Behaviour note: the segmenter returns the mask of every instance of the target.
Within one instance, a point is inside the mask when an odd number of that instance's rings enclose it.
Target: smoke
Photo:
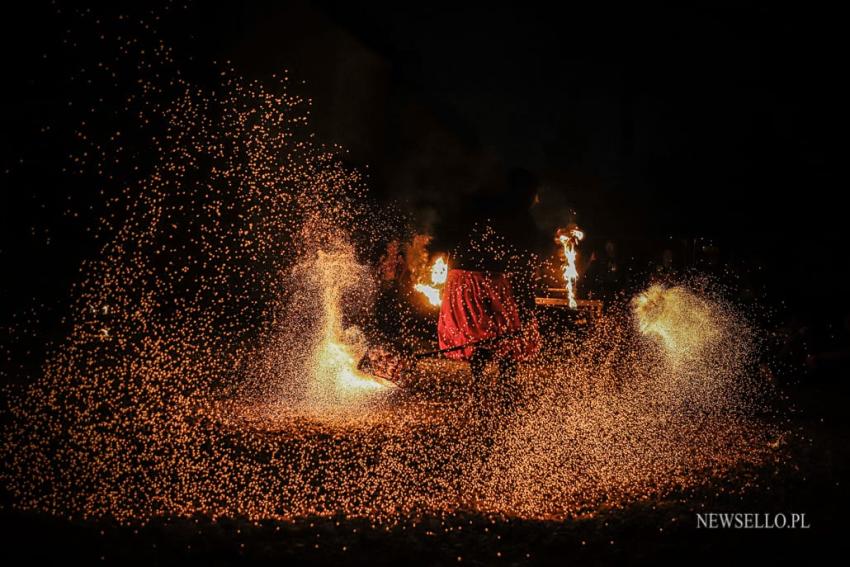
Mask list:
[[[564,227],[577,222],[577,216],[574,204],[569,201],[566,190],[545,183],[539,190],[539,203],[531,209],[532,217],[538,229],[543,233],[549,235],[554,235],[556,230],[560,227]]]

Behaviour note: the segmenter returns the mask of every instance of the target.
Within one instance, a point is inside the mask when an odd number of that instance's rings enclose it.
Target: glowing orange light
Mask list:
[[[437,285],[441,285],[445,283],[447,278],[448,266],[444,259],[442,257],[438,257],[431,269],[431,279],[433,284]]]
[[[569,229],[569,232],[558,237],[563,247],[565,258],[565,264],[563,270],[563,276],[565,281],[569,304],[570,308],[574,309],[578,307],[575,294],[575,288],[578,277],[576,261],[577,255],[577,245],[584,237],[584,233],[576,227]]]
[[[342,328],[342,294],[348,284],[343,275],[357,269],[353,257],[349,252],[327,253],[320,251],[314,266],[321,291],[322,326],[313,355],[311,390],[311,401],[321,403],[353,403],[361,400],[366,393],[385,389],[386,385],[375,380],[357,370],[357,352],[364,350],[362,333],[357,327]]]
[[[431,284],[418,283],[413,288],[424,295],[432,306],[440,306],[442,301],[441,295],[442,285],[446,282],[448,270],[448,265],[442,257],[438,257],[432,266],[431,271]]]

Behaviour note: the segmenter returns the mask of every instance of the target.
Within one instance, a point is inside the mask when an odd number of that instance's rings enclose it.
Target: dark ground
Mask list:
[[[155,518],[144,526],[121,526],[109,521],[69,521],[44,515],[18,512],[6,505],[2,509],[4,555],[11,564],[69,561],[126,564],[228,564],[246,562],[266,563],[395,565],[401,563],[424,564],[598,564],[710,563],[751,560],[760,564],[814,564],[840,553],[848,523],[843,513],[847,502],[848,440],[850,433],[844,415],[843,399],[848,388],[814,375],[805,385],[785,388],[799,407],[790,422],[794,431],[788,447],[790,458],[783,464],[767,465],[758,471],[746,470],[725,491],[723,482],[707,489],[664,499],[638,502],[619,510],[600,510],[592,515],[565,521],[540,521],[485,517],[462,512],[447,518],[427,517],[393,526],[373,526],[367,520],[339,518],[306,518],[293,523],[264,521],[256,524],[238,518],[214,521],[199,516],[193,519]],[[697,530],[696,511],[805,513],[810,530]],[[762,488],[736,493],[741,484],[756,476]]]

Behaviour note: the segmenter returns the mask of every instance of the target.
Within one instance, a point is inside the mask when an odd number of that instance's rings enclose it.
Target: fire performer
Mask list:
[[[480,341],[487,341],[483,346],[471,346],[447,353],[449,357],[470,362],[474,388],[484,387],[484,371],[488,362],[495,361],[498,365],[503,386],[512,384],[516,374],[517,362],[534,354],[539,349],[539,336],[534,315],[534,295],[535,251],[540,248],[539,233],[529,211],[537,201],[538,181],[529,171],[515,170],[509,174],[506,185],[494,199],[487,200],[475,195],[462,207],[460,219],[439,231],[443,240],[437,242],[437,249],[447,250],[449,269],[445,285],[438,324],[439,348],[449,348]]]

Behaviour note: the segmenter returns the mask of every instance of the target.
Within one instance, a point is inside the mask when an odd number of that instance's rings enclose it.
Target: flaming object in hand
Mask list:
[[[441,296],[441,290],[447,279],[448,265],[442,257],[438,257],[432,266],[431,271],[431,284],[425,284],[419,283],[414,286],[415,290],[423,294],[432,306],[440,306],[442,301]]]

